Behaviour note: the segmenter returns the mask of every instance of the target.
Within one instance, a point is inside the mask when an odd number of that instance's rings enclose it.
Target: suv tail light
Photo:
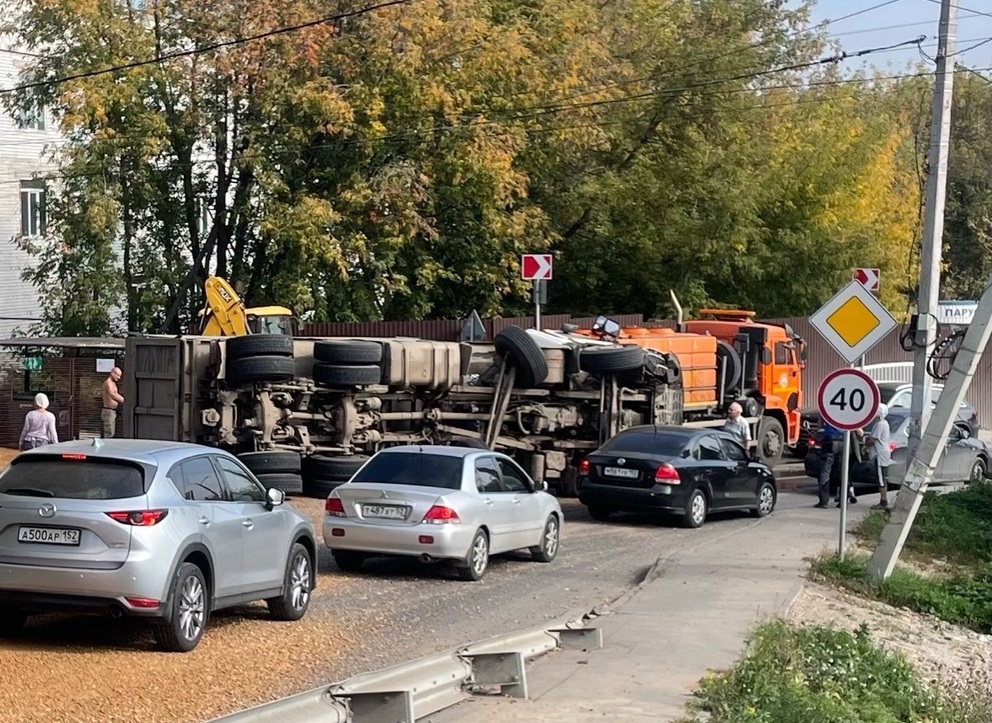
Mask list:
[[[590,471],[590,463],[588,459],[582,459],[579,464],[578,471],[580,475],[588,475]]]
[[[154,510],[124,511],[106,512],[109,517],[122,524],[145,527],[146,526],[154,526],[164,519],[168,515],[168,510],[164,509],[158,509]]]
[[[325,503],[325,511],[327,515],[338,517],[346,517],[342,499],[335,497],[328,497]]]
[[[434,505],[428,510],[423,519],[423,523],[436,524],[461,523],[460,519],[456,512],[451,508],[440,505]]]
[[[671,465],[667,463],[662,463],[657,469],[655,473],[655,482],[665,484],[680,484],[681,480],[677,470]]]

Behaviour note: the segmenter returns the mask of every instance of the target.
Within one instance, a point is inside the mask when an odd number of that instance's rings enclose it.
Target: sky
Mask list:
[[[849,53],[864,49],[887,46],[913,39],[920,35],[928,36],[922,45],[923,50],[932,57],[936,53],[940,8],[940,0],[818,0],[812,12],[810,25],[831,21],[826,27],[828,34],[839,42],[843,50]],[[992,4],[986,0],[957,0],[959,10],[956,50],[966,50],[957,57],[957,61],[974,69],[992,70]],[[878,68],[899,71],[922,58],[915,47],[871,54],[861,59],[848,60],[843,67],[853,70],[872,65]],[[985,45],[969,50],[965,49],[985,41]],[[859,12],[855,17],[840,19],[844,16]]]

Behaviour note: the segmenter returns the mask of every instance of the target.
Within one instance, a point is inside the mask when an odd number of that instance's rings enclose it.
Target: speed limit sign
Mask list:
[[[878,388],[874,381],[865,373],[856,369],[848,368],[834,371],[825,378],[819,388],[817,396],[817,406],[823,420],[838,429],[844,431],[852,431],[863,427],[873,420],[877,412],[880,400]]]

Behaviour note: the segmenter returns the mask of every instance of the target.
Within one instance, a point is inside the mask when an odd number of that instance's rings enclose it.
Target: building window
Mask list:
[[[197,197],[196,202],[197,228],[198,234],[201,238],[205,238],[211,231],[213,224],[213,209],[211,205],[213,199],[205,197]]]
[[[43,106],[38,103],[34,103],[28,108],[20,110],[18,121],[20,127],[24,129],[38,130],[45,131],[45,114]]]
[[[45,194],[45,182],[38,180],[22,181],[20,185],[21,225],[21,235],[25,237],[36,237],[45,235],[46,231]]]

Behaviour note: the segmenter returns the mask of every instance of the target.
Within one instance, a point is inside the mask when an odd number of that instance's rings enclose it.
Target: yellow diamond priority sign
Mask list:
[[[810,322],[848,363],[854,363],[896,327],[897,323],[877,298],[858,281],[852,281],[822,307],[810,318]]]

